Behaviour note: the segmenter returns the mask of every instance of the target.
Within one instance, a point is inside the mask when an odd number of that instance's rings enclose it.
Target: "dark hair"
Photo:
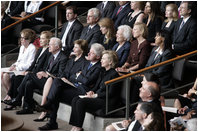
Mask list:
[[[153,107],[151,103],[149,102],[139,102],[138,104],[142,105],[140,107],[140,109],[141,111],[147,114],[147,117],[152,111],[153,113]]]
[[[188,10],[191,10],[190,15],[192,15],[193,18],[197,16],[197,8],[196,10],[197,6],[196,8],[197,2],[195,1],[184,1],[181,3],[188,3]]]
[[[77,7],[75,6],[69,6],[65,9],[68,10],[73,10],[73,13],[75,14],[79,13],[77,11]]]
[[[76,41],[75,39],[74,44],[78,44],[82,50],[83,51],[83,55],[86,55],[87,53],[88,48],[88,44],[87,40],[79,39],[77,40]]]
[[[165,41],[164,39],[164,46],[163,51],[165,51],[167,49],[171,50],[171,36],[170,35],[167,31],[163,30],[159,30],[161,31],[157,31],[156,34],[157,35],[162,36],[160,37],[164,37]]]
[[[152,13],[151,17],[151,21],[154,21],[154,18],[158,17],[163,18],[161,17],[162,15],[160,8],[160,5],[158,1],[147,1],[150,3],[151,11],[151,15]]]
[[[150,122],[148,126],[145,126],[145,129],[143,130],[148,131],[165,131],[164,124],[164,122],[162,114],[161,114],[157,112],[153,112],[152,111],[151,116],[153,120],[152,119],[151,124]]]
[[[149,72],[145,73],[144,75],[147,81],[149,81],[157,83],[159,86],[160,83],[159,78],[156,74]]]

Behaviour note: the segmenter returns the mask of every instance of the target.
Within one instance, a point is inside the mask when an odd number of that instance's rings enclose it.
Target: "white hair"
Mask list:
[[[186,127],[188,131],[197,131],[197,118],[192,118],[194,119],[189,119],[186,124]]]
[[[96,18],[100,19],[101,14],[100,13],[99,9],[95,8],[92,8],[88,10],[88,14],[89,12],[93,12],[94,18]]]
[[[57,46],[59,46],[59,48],[62,48],[62,42],[59,38],[55,37],[53,37],[50,39],[50,41],[54,41],[54,44]]]
[[[122,25],[118,27],[118,30],[122,30],[123,37],[128,41],[132,38],[132,30],[130,26],[126,25]]]
[[[91,47],[94,51],[96,55],[101,57],[102,55],[102,53],[105,49],[103,45],[102,47],[102,45],[98,43],[95,43],[91,45]]]

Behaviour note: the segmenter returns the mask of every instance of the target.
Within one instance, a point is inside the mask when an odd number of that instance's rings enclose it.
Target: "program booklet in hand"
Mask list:
[[[113,122],[112,124],[117,131],[120,131],[126,129],[126,128],[122,126],[122,121],[118,121],[120,122]]]

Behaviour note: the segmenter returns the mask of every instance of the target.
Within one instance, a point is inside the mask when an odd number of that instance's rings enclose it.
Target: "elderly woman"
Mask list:
[[[132,43],[130,49],[130,53],[126,62],[123,66],[117,69],[117,71],[124,72],[128,72],[135,71],[139,69],[144,68],[150,55],[151,47],[150,48],[150,43],[146,40],[147,34],[148,33],[146,25],[144,23],[140,23],[138,22],[134,24],[133,33],[133,37],[136,38]]]
[[[102,44],[105,48],[107,50],[111,50],[115,44],[116,42],[115,34],[114,23],[110,18],[104,18],[100,20],[98,24],[99,24],[101,32],[102,32],[102,34],[100,38],[100,44]]]
[[[15,98],[17,96],[18,92],[17,90],[23,80],[25,76],[26,75],[31,72],[34,73],[36,73],[45,69],[47,65],[48,59],[48,58],[50,55],[48,48],[48,46],[50,39],[52,36],[53,35],[52,32],[48,31],[42,31],[40,37],[40,44],[42,47],[43,48],[39,48],[35,56],[35,58],[33,62],[29,68],[20,75],[17,76],[13,75],[11,79],[11,86],[8,92],[8,96],[12,97],[10,98]],[[12,110],[13,106],[11,107],[7,107],[3,110]]]
[[[64,81],[65,81],[70,78],[71,75],[74,74],[80,70],[81,65],[85,62],[86,62],[85,55],[87,54],[88,44],[86,40],[79,39],[79,40],[74,41],[74,44],[73,53],[72,53],[74,56],[68,60],[66,67],[63,73],[60,77],[60,79],[58,79],[61,83],[61,85],[64,85]],[[46,103],[47,99],[47,95],[48,95],[50,89],[53,82],[53,78],[51,76],[46,82],[44,86],[43,95],[41,105],[42,106]],[[48,117],[47,112],[42,112],[38,119],[36,119],[33,121],[40,122],[38,121],[43,121]]]
[[[72,110],[70,118],[69,124],[73,125],[72,130],[76,131],[83,130],[82,126],[84,121],[86,110],[94,112],[100,109],[105,109],[106,88],[104,82],[110,80],[119,76],[117,72],[115,70],[118,60],[116,53],[113,51],[104,51],[103,54],[101,61],[101,65],[104,69],[101,72],[96,83],[95,87],[85,95],[85,98],[75,97],[72,101]],[[115,106],[118,100],[118,95],[120,91],[119,90],[119,86],[113,85],[109,88],[110,107]]]
[[[144,14],[144,10],[145,2],[143,1],[131,1],[131,5],[130,3],[132,11],[130,12],[129,13],[127,17],[125,18],[126,20],[125,19],[125,24],[130,26],[132,29],[134,25],[136,22],[143,22]]]
[[[35,55],[36,53],[36,49],[34,45],[32,43],[34,40],[36,35],[34,31],[30,29],[26,29],[22,30],[20,34],[21,34],[21,40],[20,38],[21,46],[19,51],[19,55],[18,58],[16,62],[10,66],[9,71],[24,71],[28,69],[31,65],[34,60]],[[11,77],[7,72],[6,70],[2,69],[1,77],[1,81],[4,88],[5,86],[7,93],[10,88],[11,84],[10,77]],[[11,97],[7,96],[3,99],[5,100],[9,100],[10,98]]]
[[[112,49],[114,52],[115,50],[118,56],[119,61],[118,66],[121,67],[126,61],[129,54],[130,48],[130,44],[131,46],[130,42],[129,42],[132,37],[132,29],[127,25],[122,25],[118,27],[118,30],[116,36],[116,40],[118,43],[114,45],[114,47]]]
[[[171,35],[169,36],[172,36],[176,21],[178,20],[178,8],[176,4],[169,4],[166,6],[165,17],[168,18],[164,21],[162,25],[161,30],[165,30],[166,31]]]

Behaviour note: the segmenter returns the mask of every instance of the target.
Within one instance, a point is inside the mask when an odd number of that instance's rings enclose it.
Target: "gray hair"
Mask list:
[[[123,32],[123,36],[128,42],[132,37],[132,30],[130,26],[126,25],[122,25],[118,27],[118,30],[122,30]]]
[[[102,47],[102,45],[98,43],[95,43],[91,45],[91,47],[94,51],[97,56],[101,57],[102,55],[102,53],[105,49],[103,45]]]
[[[57,46],[59,46],[59,48],[62,48],[62,42],[59,38],[55,37],[53,37],[50,39],[50,41],[54,41],[54,44]]]
[[[149,85],[148,89],[150,92],[153,99],[159,99],[160,95],[159,85],[157,83],[153,82],[151,82],[157,84],[155,86],[151,85]]]
[[[197,131],[197,118],[192,118],[194,119],[189,119],[186,124],[187,131]]]
[[[96,20],[96,18],[100,19],[101,15],[99,9],[95,8],[92,8],[88,10],[88,14],[89,12],[93,12],[94,17]]]

